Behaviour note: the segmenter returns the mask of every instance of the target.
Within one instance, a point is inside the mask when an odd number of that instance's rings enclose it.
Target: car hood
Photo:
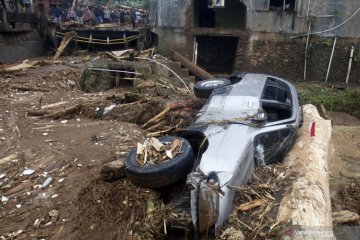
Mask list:
[[[202,172],[207,175],[211,172],[217,172],[220,180],[220,185],[226,184],[230,179],[236,169],[237,164],[242,160],[251,149],[249,148],[253,139],[254,134],[257,130],[257,128],[241,124],[229,124],[224,126],[214,125],[208,125],[204,132],[208,141],[208,145],[207,149],[202,156],[199,167]]]

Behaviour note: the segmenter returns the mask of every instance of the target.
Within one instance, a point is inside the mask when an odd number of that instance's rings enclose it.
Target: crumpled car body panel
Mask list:
[[[199,131],[204,135],[207,142],[207,149],[203,151],[196,169],[188,175],[187,183],[192,186],[191,195],[191,209],[194,227],[197,231],[201,232],[215,224],[216,229],[222,225],[232,210],[235,192],[232,186],[238,186],[247,184],[253,173],[256,165],[260,166],[280,160],[285,156],[293,141],[296,130],[301,126],[302,112],[295,87],[287,81],[276,77],[260,74],[246,74],[240,82],[214,91],[205,105],[199,112],[194,122],[187,130],[192,131]],[[265,122],[256,122],[253,117],[259,109],[266,112],[269,119]],[[193,179],[195,175],[199,176]]]

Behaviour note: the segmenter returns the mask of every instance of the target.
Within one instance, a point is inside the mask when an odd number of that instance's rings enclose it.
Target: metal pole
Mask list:
[[[350,71],[351,71],[352,62],[354,50],[354,46],[352,46],[350,56],[348,69],[347,74],[346,80],[346,84],[348,84],[349,80]]]
[[[337,37],[335,37],[333,46],[330,59],[327,72],[325,81],[327,84],[328,80],[329,74],[332,62],[334,52],[337,40]]]
[[[307,66],[307,57],[308,51],[309,39],[311,27],[311,19],[309,22],[308,33],[306,45],[305,54],[304,72],[304,81],[306,80]]]

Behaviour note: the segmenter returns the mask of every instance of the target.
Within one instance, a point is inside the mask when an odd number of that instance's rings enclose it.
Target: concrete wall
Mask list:
[[[296,12],[268,11],[261,11],[255,10],[259,7],[254,4],[256,0],[240,0],[247,6],[246,19],[246,31],[240,28],[197,28],[194,19],[193,0],[150,0],[150,7],[152,14],[153,31],[159,35],[159,52],[168,57],[171,50],[175,49],[192,60],[194,36],[229,36],[238,38],[236,57],[233,70],[268,73],[292,80],[303,80],[306,37],[289,38],[294,35],[307,32],[308,24],[306,16],[308,11],[308,0],[301,0],[300,4],[296,6]],[[345,82],[351,46],[355,46],[354,60],[349,82],[358,82],[360,78],[360,29],[358,25],[360,21],[360,11],[356,16],[341,27],[333,31],[319,35],[311,35],[307,61],[307,80],[324,81],[330,57],[334,35],[340,36],[335,51],[333,63],[330,73],[329,81]],[[312,0],[310,5],[312,26],[312,32],[332,28],[347,20],[360,6],[360,1],[356,0],[326,0],[320,1]],[[225,16],[221,9],[219,17]],[[175,6],[179,9],[174,12]],[[234,17],[232,21],[238,21]],[[244,17],[239,15],[239,19]]]
[[[265,73],[271,74],[286,78],[294,81],[303,80],[304,69],[305,49],[306,42],[305,39],[290,39],[286,36],[278,34],[253,33],[248,38],[240,37],[237,52],[237,57],[234,70]],[[326,38],[312,37],[310,41],[307,60],[307,81],[325,81],[326,74],[332,48],[332,39]],[[358,49],[356,54],[360,57],[359,49],[360,45],[358,39],[343,39],[338,39],[334,54],[333,61],[329,77],[329,82],[345,82],[347,72],[348,62],[352,44]],[[358,82],[360,78],[360,59],[358,58],[353,63],[352,70],[350,76],[350,82]]]
[[[344,1],[338,0],[321,0],[323,1],[314,0],[310,1],[310,6],[308,5],[310,0],[297,0],[295,10],[294,12],[282,11],[283,10],[274,11],[260,10],[262,7],[259,2],[267,4],[269,0],[244,0],[244,2],[248,8],[247,19],[247,26],[251,31],[258,32],[285,33],[294,33],[292,34],[305,33],[308,31],[308,10],[310,10],[309,16],[311,16],[312,26],[311,32],[322,31],[336,26],[342,23],[350,17],[356,10],[360,8],[360,1],[356,0],[348,0]],[[360,30],[358,27],[360,20],[360,11],[357,15],[344,25],[334,31],[327,33],[321,35],[324,36],[334,36],[336,35],[342,37],[360,37]]]
[[[42,56],[45,52],[45,48],[44,43],[41,38],[38,32],[35,31],[33,32],[7,33],[3,32],[0,35],[0,63],[11,63],[19,61],[23,61],[24,59],[37,57]]]

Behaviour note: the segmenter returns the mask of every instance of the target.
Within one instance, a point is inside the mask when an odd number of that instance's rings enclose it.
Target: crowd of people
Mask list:
[[[81,24],[94,25],[105,23],[118,23],[121,25],[125,25],[131,23],[132,28],[136,28],[148,24],[149,20],[149,15],[147,11],[142,10],[134,8],[126,9],[121,7],[115,8],[110,8],[106,6],[98,6],[94,6],[78,7],[74,8],[70,7],[66,9],[58,6],[50,7],[48,13],[50,17],[57,23],[75,21]]]

